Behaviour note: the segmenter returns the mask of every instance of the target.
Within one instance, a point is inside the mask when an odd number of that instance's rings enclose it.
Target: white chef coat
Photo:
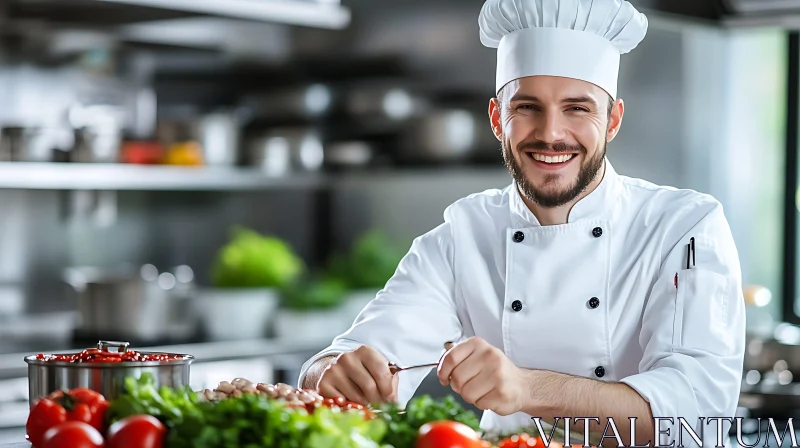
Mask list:
[[[435,362],[443,353],[443,343],[478,336],[504,351],[508,358],[521,368],[549,370],[606,381],[627,383],[649,402],[654,416],[677,419],[664,443],[675,439],[678,417],[684,417],[699,433],[698,417],[732,417],[736,410],[743,367],[745,324],[739,258],[721,204],[709,195],[654,185],[642,180],[620,176],[607,160],[605,176],[597,188],[574,206],[565,225],[541,226],[522,200],[515,184],[474,194],[453,203],[445,211],[443,224],[416,239],[388,284],[360,314],[351,328],[303,366],[300,378],[317,358],[369,345],[400,366]],[[487,410],[481,420],[482,429],[507,431],[533,425],[529,415],[521,413],[502,417]],[[399,402],[408,402],[430,369],[399,373]],[[716,423],[704,426],[704,446],[716,446]],[[695,237],[696,265],[686,270],[687,242]],[[684,430],[683,445],[690,446],[691,438]]]

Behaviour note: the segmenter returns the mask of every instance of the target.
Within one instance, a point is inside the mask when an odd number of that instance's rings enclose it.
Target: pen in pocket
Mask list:
[[[690,269],[696,265],[695,237],[691,237],[690,242],[687,246],[687,250],[686,269]],[[676,272],[674,279],[674,284],[677,290],[678,284],[678,275]]]

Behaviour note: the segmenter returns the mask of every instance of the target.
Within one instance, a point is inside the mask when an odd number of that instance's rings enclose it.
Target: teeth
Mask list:
[[[532,156],[535,160],[546,163],[562,163],[567,161],[571,159],[574,155],[574,154],[554,156],[545,156],[537,153],[533,153]]]

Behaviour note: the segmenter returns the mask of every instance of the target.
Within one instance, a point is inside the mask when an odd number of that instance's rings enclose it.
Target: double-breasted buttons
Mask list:
[[[519,243],[523,241],[525,237],[524,233],[520,231],[516,231],[513,236],[513,241],[517,243]]]
[[[516,300],[514,301],[513,301],[511,306],[513,311],[518,312],[522,310],[523,306],[521,301],[517,300]]]
[[[588,306],[592,309],[597,309],[600,304],[600,302],[598,298],[596,297],[592,297],[588,302]]]
[[[603,377],[605,374],[605,368],[602,366],[597,366],[595,370],[595,375],[599,378]]]
[[[596,238],[598,238],[602,236],[603,232],[602,228],[600,227],[595,227],[592,231],[592,235]]]

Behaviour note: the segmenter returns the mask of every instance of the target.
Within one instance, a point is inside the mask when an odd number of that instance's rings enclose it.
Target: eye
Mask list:
[[[589,112],[589,110],[587,108],[579,106],[574,106],[569,109],[570,111],[583,112]]]
[[[521,104],[517,106],[518,111],[519,110],[536,110],[538,109],[536,105],[530,104]]]

